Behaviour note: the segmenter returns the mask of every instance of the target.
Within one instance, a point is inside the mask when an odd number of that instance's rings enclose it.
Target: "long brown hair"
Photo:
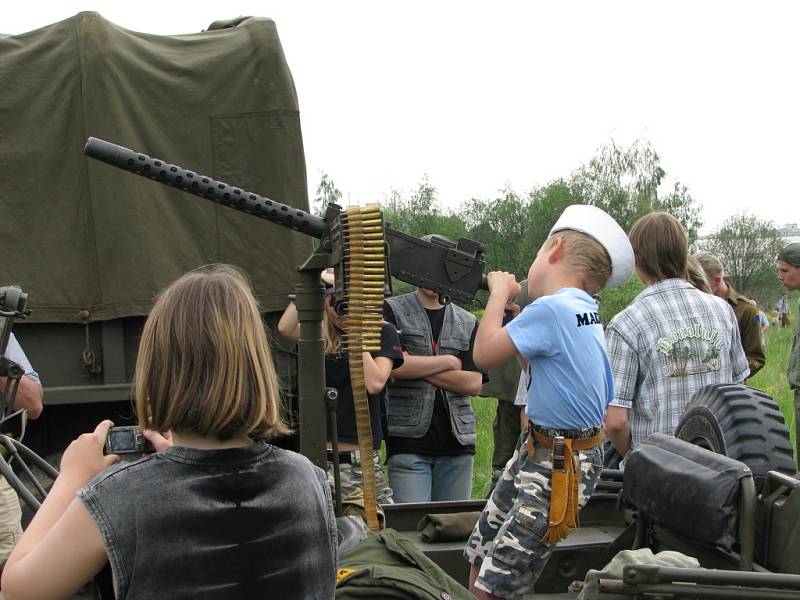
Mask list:
[[[169,286],[159,295],[144,326],[134,376],[134,393],[140,426],[159,431],[184,431],[225,440],[238,435],[270,436],[285,433],[287,429],[280,413],[279,386],[258,305],[246,276],[234,266],[217,264],[205,266],[185,274]]]
[[[322,324],[325,352],[327,354],[334,354],[338,353],[342,346],[341,336],[342,332],[335,324],[325,311]],[[326,302],[328,301],[326,297]]]
[[[636,265],[646,276],[656,282],[672,278],[687,279],[688,236],[682,224],[673,216],[665,212],[658,211],[646,214],[635,222],[629,234],[629,239],[634,252]]]

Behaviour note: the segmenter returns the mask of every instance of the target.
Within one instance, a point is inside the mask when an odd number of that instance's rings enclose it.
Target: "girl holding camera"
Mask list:
[[[66,450],[53,488],[6,564],[1,587],[6,598],[66,599],[110,561],[117,598],[333,598],[337,539],[330,494],[324,473],[302,456],[267,444],[266,438],[286,431],[279,410],[279,388],[259,309],[245,275],[228,265],[211,265],[185,274],[160,294],[144,326],[134,378],[134,393],[140,426],[158,451],[140,460],[112,466],[119,458],[102,452],[111,421],[101,422],[93,433],[80,435]]]

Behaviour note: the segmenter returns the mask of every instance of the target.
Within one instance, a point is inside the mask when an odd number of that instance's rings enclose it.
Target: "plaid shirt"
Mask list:
[[[708,384],[740,382],[748,376],[749,370],[734,312],[725,300],[699,291],[682,279],[668,279],[648,287],[624,310],[617,314],[608,325],[606,332],[608,351],[614,377],[615,397],[610,404],[629,409],[633,448],[654,431],[673,435],[683,412],[697,390]]]

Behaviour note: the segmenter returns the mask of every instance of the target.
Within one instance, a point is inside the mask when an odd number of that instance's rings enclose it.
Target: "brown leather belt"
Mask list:
[[[573,451],[579,451],[592,449],[602,444],[605,436],[604,432],[601,430],[598,434],[590,438],[578,439],[572,439],[571,447]],[[536,442],[548,448],[553,448],[553,438],[548,437],[529,426],[529,430]]]
[[[597,434],[588,438],[571,438],[563,437],[563,446],[560,443],[558,452],[554,450],[550,484],[551,491],[548,515],[548,530],[542,538],[543,543],[553,544],[566,537],[577,524],[579,507],[579,464],[574,453],[594,448],[603,443],[604,435],[602,427]],[[545,435],[535,429],[529,420],[528,427],[527,449],[529,457],[534,455],[533,440],[547,448],[554,449],[554,438]]]
[[[529,456],[534,455],[533,440],[547,448],[553,449],[553,438],[545,435],[535,429],[532,422],[528,420],[528,427],[529,435],[527,441],[527,448]],[[605,434],[602,427],[597,435],[589,438],[577,438],[579,439],[568,438],[564,439],[571,439],[571,449],[574,451],[580,451],[592,449],[602,444],[604,440]]]

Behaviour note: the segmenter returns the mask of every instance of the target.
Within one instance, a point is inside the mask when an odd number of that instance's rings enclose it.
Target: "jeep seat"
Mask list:
[[[626,461],[624,473],[623,496],[627,502],[637,507],[641,516],[695,541],[721,547],[730,552],[738,540],[742,545],[742,560],[747,561],[745,554],[752,556],[752,519],[745,519],[746,526],[743,531],[739,520],[741,502],[746,501],[750,515],[756,499],[751,470],[741,462],[712,452],[665,434],[655,433],[650,436],[632,452]]]

